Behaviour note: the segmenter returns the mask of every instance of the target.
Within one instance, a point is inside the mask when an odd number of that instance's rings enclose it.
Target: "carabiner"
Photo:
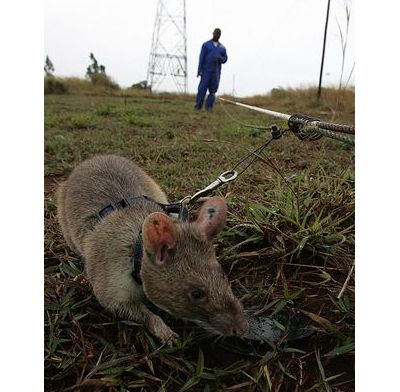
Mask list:
[[[216,189],[222,185],[229,182],[233,180],[238,176],[238,172],[233,170],[231,170],[223,173],[214,181],[206,187],[203,189],[199,191],[192,196],[190,197],[186,196],[185,198],[181,200],[181,203],[187,204],[195,202],[195,201],[201,197],[204,197],[212,191]]]

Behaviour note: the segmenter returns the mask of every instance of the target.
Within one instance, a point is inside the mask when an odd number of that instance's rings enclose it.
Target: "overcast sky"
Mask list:
[[[219,93],[231,93],[234,86],[237,97],[266,93],[276,87],[293,87],[318,85],[327,4],[327,0],[252,0],[242,1],[220,0],[186,0],[187,26],[188,84],[189,92],[195,92],[199,81],[196,77],[199,52],[202,43],[211,38],[213,29],[220,26],[222,33],[220,41],[227,47],[228,61],[223,67]],[[158,0],[45,0],[45,56],[49,55],[59,76],[84,76],[89,62],[89,53],[93,52],[100,63],[105,65],[107,73],[123,87],[146,79],[150,48]],[[338,85],[340,77],[342,54],[339,25],[345,34],[346,25],[345,4],[351,5],[351,14],[344,75],[346,81],[354,63],[354,6],[351,0],[331,0],[331,4],[323,79],[323,85]],[[163,88],[167,90],[173,85],[167,84]],[[354,84],[354,71],[350,84]]]

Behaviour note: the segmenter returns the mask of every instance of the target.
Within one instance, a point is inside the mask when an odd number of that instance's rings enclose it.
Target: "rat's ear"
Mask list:
[[[198,218],[196,222],[198,226],[201,236],[209,240],[221,230],[225,224],[227,208],[226,202],[224,198],[218,197],[212,197],[204,203],[200,210]]]
[[[177,238],[177,231],[175,226],[171,219],[166,214],[159,212],[154,212],[147,217],[144,222],[142,228],[142,233],[144,248],[145,251],[153,257],[154,262],[158,265],[163,265],[167,258],[167,251],[174,248],[176,246]]]

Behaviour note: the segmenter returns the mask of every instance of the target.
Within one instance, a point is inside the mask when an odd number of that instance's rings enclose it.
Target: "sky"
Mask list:
[[[222,31],[220,42],[227,48],[228,62],[223,66],[219,92],[241,96],[264,94],[275,88],[318,86],[327,6],[327,0],[254,0],[242,1],[220,0],[186,0],[188,76],[188,89],[190,93],[196,92],[199,80],[196,76],[200,49],[203,42],[211,39],[214,28],[219,27]],[[100,63],[106,65],[106,72],[124,88],[146,79],[153,31],[158,0],[135,1],[131,0],[45,0],[45,37],[43,59],[48,55],[55,66],[55,74],[59,76],[74,76],[83,77],[90,62],[88,53],[93,52]],[[340,28],[345,35],[346,27],[345,5],[349,6],[351,11],[344,70],[344,82],[349,78],[354,62],[354,5],[352,0],[331,0],[322,86],[339,85],[342,62],[342,52]],[[161,90],[174,90],[174,85],[166,80]],[[354,70],[349,85],[354,85]],[[171,0],[163,0],[167,5]]]

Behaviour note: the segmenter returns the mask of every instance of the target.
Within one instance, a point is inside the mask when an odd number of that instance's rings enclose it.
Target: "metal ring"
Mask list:
[[[238,176],[238,172],[234,170],[230,170],[225,172],[220,175],[219,180],[224,183],[229,182],[233,180]],[[230,175],[231,176],[227,178],[228,175]]]

